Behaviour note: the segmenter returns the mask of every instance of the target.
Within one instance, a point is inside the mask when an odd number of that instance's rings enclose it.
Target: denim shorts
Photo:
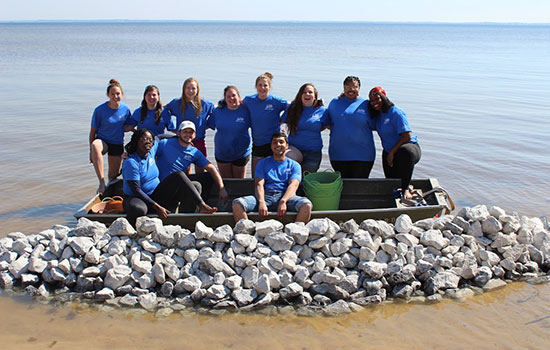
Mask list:
[[[275,212],[278,210],[279,201],[284,194],[284,192],[276,191],[272,191],[270,192],[266,192],[264,195],[265,200],[268,211]],[[245,212],[258,211],[258,202],[255,196],[251,195],[250,196],[240,197],[233,200],[233,203],[238,203],[244,208]],[[292,196],[287,203],[287,211],[292,212],[296,212],[305,204],[312,204],[310,200],[305,197],[297,196]]]
[[[303,160],[301,164],[302,169],[308,169],[316,171],[319,169],[321,163],[322,157],[322,152],[321,150],[313,151],[303,150],[299,150],[302,154],[303,158]]]

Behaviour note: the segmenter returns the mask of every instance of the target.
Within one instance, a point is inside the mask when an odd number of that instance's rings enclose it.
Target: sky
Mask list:
[[[417,22],[479,22],[550,23],[550,0],[355,0],[340,1],[336,0],[272,0],[268,1],[256,0],[201,0],[197,1],[179,0],[34,0],[16,1],[12,0],[0,0],[0,21],[71,20],[224,20],[267,21],[362,21]]]

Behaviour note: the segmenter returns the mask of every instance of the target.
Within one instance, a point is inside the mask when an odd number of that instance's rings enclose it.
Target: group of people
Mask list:
[[[343,82],[343,92],[325,107],[314,85],[310,83],[302,84],[292,103],[271,94],[273,76],[267,72],[257,77],[255,84],[257,92],[242,99],[236,86],[227,85],[217,106],[201,96],[198,80],[191,78],[184,80],[181,97],[174,99],[165,106],[161,103],[159,89],[153,85],[146,86],[141,105],[133,112],[122,102],[123,90],[119,82],[112,78],[107,88],[108,101],[97,107],[92,116],[90,135],[90,158],[99,181],[98,193],[103,193],[109,181],[116,179],[122,170],[125,198],[124,205],[129,221],[135,224],[135,219],[153,210],[162,218],[179,207],[180,212],[194,211],[197,206],[203,213],[217,211],[205,203],[214,182],[219,186],[219,200],[228,200],[222,178],[245,178],[247,165],[252,157],[252,173],[256,183],[256,195],[237,199],[232,203],[235,220],[246,217],[246,212],[257,211],[262,215],[267,215],[267,210],[276,210],[282,217],[289,210],[298,212],[298,221],[307,221],[311,212],[311,201],[295,196],[303,171],[316,172],[321,164],[323,143],[320,132],[330,128],[329,156],[332,169],[340,172],[343,178],[368,178],[375,159],[373,131],[376,130],[381,139],[383,168],[386,178],[401,178],[402,196],[407,199],[411,197],[409,186],[415,164],[419,161],[421,153],[417,138],[412,132],[406,114],[389,100],[384,89],[380,87],[371,88],[368,99],[359,96],[361,83],[358,77],[348,75]],[[215,130],[214,151],[217,168],[208,161],[205,137],[207,128]],[[108,181],[104,178],[103,154],[108,154]],[[134,132],[130,142],[123,147],[124,132]],[[165,138],[166,131],[175,133],[177,137]],[[128,154],[122,165],[124,149]],[[190,167],[193,163],[195,171],[191,176]]]

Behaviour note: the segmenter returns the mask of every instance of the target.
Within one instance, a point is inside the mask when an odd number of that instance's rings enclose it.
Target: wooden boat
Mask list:
[[[326,217],[336,222],[344,222],[352,218],[358,223],[366,219],[384,220],[392,223],[400,214],[408,214],[413,221],[436,216],[452,210],[447,203],[447,196],[445,191],[441,189],[437,180],[433,178],[425,179],[413,179],[411,185],[425,194],[426,205],[420,206],[404,206],[393,197],[394,189],[400,186],[400,180],[394,179],[371,179],[343,179],[343,188],[340,201],[339,210],[321,211],[312,211],[312,218],[322,218]],[[178,225],[193,231],[197,221],[201,221],[206,225],[213,228],[226,224],[235,225],[231,211],[231,201],[235,198],[254,193],[254,179],[223,179],[229,196],[228,204],[218,203],[218,188],[214,184],[208,203],[209,205],[218,207],[218,212],[211,214],[189,213],[179,213],[169,214],[168,218],[164,220],[164,225]],[[108,224],[126,214],[94,214],[89,211],[93,205],[101,201],[100,197],[97,195],[74,214],[77,219],[83,217]],[[267,216],[260,216],[256,213],[250,213],[248,218],[254,221],[261,221],[269,219],[276,219],[284,223],[293,222],[297,213],[289,213],[282,219],[272,212]],[[116,191],[121,191],[121,180]],[[121,195],[115,192],[109,195]]]

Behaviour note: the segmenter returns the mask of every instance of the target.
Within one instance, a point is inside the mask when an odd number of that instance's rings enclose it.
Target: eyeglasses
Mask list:
[[[141,136],[143,137],[140,137],[140,141],[141,140],[145,142],[147,142],[154,143],[154,139],[150,137],[145,136]]]

